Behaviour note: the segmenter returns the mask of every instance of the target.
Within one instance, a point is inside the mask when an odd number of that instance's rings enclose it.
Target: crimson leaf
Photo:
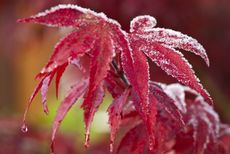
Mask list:
[[[168,29],[160,28],[155,28],[156,24],[155,18],[148,16],[138,16],[131,21],[129,33],[122,30],[120,25],[115,21],[106,17],[103,13],[97,13],[88,9],[73,5],[60,5],[49,10],[31,17],[18,20],[19,22],[28,23],[32,22],[55,27],[72,27],[73,31],[58,42],[48,62],[37,76],[40,80],[37,86],[31,96],[24,115],[24,121],[29,108],[36,94],[41,89],[43,107],[45,112],[48,113],[47,101],[46,97],[49,85],[56,73],[56,95],[58,96],[59,83],[62,75],[69,64],[77,66],[82,72],[87,79],[82,82],[75,85],[70,91],[59,107],[57,113],[53,126],[52,143],[51,147],[53,152],[54,139],[61,122],[71,107],[81,95],[84,95],[83,102],[81,106],[84,110],[84,118],[86,131],[85,136],[85,145],[87,148],[89,140],[91,123],[95,114],[103,100],[106,90],[111,93],[114,99],[108,109],[110,129],[111,127],[110,144],[112,150],[116,132],[123,121],[131,121],[136,119],[138,124],[128,132],[122,140],[116,152],[142,153],[148,148],[150,153],[185,152],[191,152],[202,153],[208,151],[216,151],[216,147],[211,149],[213,143],[220,143],[219,133],[220,123],[217,115],[209,104],[212,104],[212,100],[195,75],[189,63],[177,49],[189,51],[203,58],[208,66],[209,60],[203,46],[193,38],[179,32]],[[149,65],[146,58],[149,58],[168,74],[175,78],[187,87],[177,84],[167,86],[150,81],[149,76]],[[89,64],[89,73],[85,73],[85,68],[80,59],[88,57],[90,61]],[[178,147],[178,143],[184,140],[189,142],[184,143],[185,147]],[[195,99],[187,98],[187,93],[196,97]],[[27,130],[24,124],[22,129]],[[192,150],[190,144],[193,144]]]
[[[130,89],[126,89],[121,95],[114,99],[112,103],[109,107],[108,110],[109,118],[109,122],[111,131],[110,138],[110,144],[111,142],[110,150],[112,153],[113,149],[113,145],[115,137],[116,132],[118,129],[120,125],[121,121],[121,116],[122,110],[128,98],[130,91]]]
[[[54,152],[54,141],[56,133],[62,121],[67,113],[75,103],[79,97],[83,94],[86,89],[88,83],[86,82],[88,81],[83,81],[79,83],[73,86],[73,87],[69,92],[59,107],[57,111],[57,112],[53,125],[52,135],[52,139],[51,150],[53,154]]]

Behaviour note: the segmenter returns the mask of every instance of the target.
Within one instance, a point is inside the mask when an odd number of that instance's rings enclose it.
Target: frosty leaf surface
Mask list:
[[[113,145],[116,133],[119,127],[121,122],[121,118],[122,110],[124,106],[124,105],[126,102],[130,93],[130,89],[126,89],[121,95],[114,99],[112,103],[109,107],[107,111],[109,115],[109,122],[111,131],[110,140],[110,150],[112,153],[113,149]]]
[[[137,41],[141,41],[143,43],[140,43],[139,50],[143,52],[154,62],[163,70],[169,75],[170,75],[175,78],[180,82],[187,86],[188,86],[195,90],[199,93],[211,104],[213,102],[209,94],[206,90],[204,90],[202,85],[200,84],[198,79],[195,75],[193,70],[192,70],[191,66],[183,56],[181,53],[172,48],[164,46],[158,43],[154,42],[148,42],[145,40],[139,40],[139,38],[135,38],[133,39],[137,39],[135,42],[135,45]]]
[[[177,84],[163,85],[162,87],[165,93],[173,99],[176,105],[181,112],[185,113],[187,112],[185,98],[185,88],[181,86],[182,85],[175,83]]]
[[[89,85],[87,93],[86,93],[84,101],[81,107],[85,110],[84,114],[84,118],[86,125],[86,143],[87,141],[88,143],[89,130],[90,124],[92,121],[94,113],[96,112],[99,105],[102,101],[103,95],[104,97],[104,92],[94,91],[98,88],[103,89],[98,87],[102,81],[106,78],[110,66],[109,64],[111,63],[113,54],[112,42],[110,37],[106,34],[100,34],[102,35],[100,39],[98,39],[95,45],[91,54],[90,69],[89,81]],[[102,95],[98,93],[103,93]],[[92,100],[94,99],[99,99],[97,100]]]
[[[72,27],[76,26],[83,25],[88,22],[94,17],[98,15],[90,9],[86,9],[78,6],[69,4],[70,5],[59,5],[55,7],[53,7],[49,10],[47,10],[31,17],[18,20],[18,22],[29,23],[33,22],[34,23],[42,24],[47,26],[60,27],[65,27],[72,26]]]
[[[156,26],[157,22],[155,18],[151,16],[147,15],[142,15],[144,16],[138,16],[133,19],[130,24],[130,32],[141,33],[146,30],[149,30]]]
[[[217,114],[209,104],[207,104],[201,96],[199,96],[197,92],[187,87],[177,84],[171,84],[173,85],[169,85],[164,88],[166,92],[167,93],[172,96],[173,95],[173,99],[178,99],[183,92],[184,96],[179,99],[181,100],[176,102],[180,103],[181,101],[183,104],[186,103],[186,112],[183,112],[183,118],[187,127],[186,129],[191,131],[186,132],[186,136],[185,133],[181,139],[186,141],[185,142],[185,144],[187,139],[192,140],[193,146],[192,152],[197,153],[204,153],[206,150],[208,145],[212,143],[215,143],[219,135],[220,127],[220,123],[219,118]],[[193,96],[193,97],[189,96],[191,97],[185,96],[189,94]],[[189,141],[187,147],[191,147]],[[179,144],[180,143],[180,139],[178,139]]]
[[[131,44],[130,45],[132,50],[130,55],[132,56],[133,70],[127,70],[126,73],[128,74],[126,74],[133,88],[132,97],[133,100],[137,111],[138,111],[140,115],[143,119],[145,123],[146,129],[148,130],[149,144],[149,148],[150,152],[153,149],[154,143],[155,138],[153,133],[152,132],[154,126],[156,113],[155,106],[156,103],[154,99],[149,100],[149,67],[147,61],[147,59],[143,53],[138,50],[137,45],[133,43],[130,40]],[[127,60],[130,57],[126,56]]]
[[[160,86],[153,82],[151,82],[150,85],[150,92],[152,96],[150,97],[155,97],[157,100],[158,101],[157,106],[158,110],[161,111],[165,110],[168,114],[170,116],[176,121],[177,121],[178,124],[183,125],[184,125],[183,117],[180,110],[179,109],[177,105],[176,105],[174,100],[164,92],[164,91]]]
[[[41,71],[39,75],[40,76],[47,73],[58,70],[61,67],[67,63],[70,63],[70,60],[74,58],[76,58],[82,56],[86,53],[90,51],[92,47],[91,47],[93,44],[93,38],[89,37],[90,34],[85,32],[83,28],[82,30],[72,32],[61,40],[55,47],[54,51],[49,60],[47,64]]]
[[[48,114],[47,98],[47,94],[49,86],[54,75],[55,74],[51,73],[52,74],[44,78],[43,83],[41,87],[41,91],[42,99],[43,109],[46,114]]]
[[[32,93],[29,99],[28,103],[24,112],[23,119],[22,129],[23,131],[25,127],[27,131],[28,129],[25,123],[26,117],[28,113],[30,107],[32,103],[34,98],[39,91],[43,83],[43,80],[39,81],[39,82]]]
[[[209,66],[209,60],[206,52],[203,46],[195,39],[187,35],[183,34],[180,32],[169,29],[161,28],[155,28],[156,24],[156,20],[154,17],[148,16],[138,16],[131,21],[130,32],[131,32],[148,41],[149,42],[157,42],[163,45],[170,46],[168,47],[182,49],[193,53],[200,56],[202,58],[203,58],[207,65]]]
[[[198,41],[191,37],[173,30],[161,28],[156,28],[156,18],[147,15],[135,17],[130,24],[130,33],[122,30],[120,24],[114,20],[107,17],[102,13],[97,13],[91,10],[74,5],[60,5],[49,10],[30,17],[18,20],[19,22],[28,23],[36,23],[56,27],[70,27],[74,30],[58,42],[48,62],[37,76],[39,82],[31,96],[24,115],[24,121],[29,108],[36,94],[41,90],[43,107],[45,112],[48,113],[47,98],[48,87],[56,74],[56,96],[58,96],[58,92],[60,80],[68,65],[74,65],[76,69],[80,69],[81,82],[73,86],[59,107],[53,125],[51,152],[54,152],[54,141],[56,133],[65,116],[78,99],[83,95],[83,102],[81,106],[84,110],[85,134],[85,147],[89,147],[90,129],[94,116],[102,102],[106,91],[112,95],[113,100],[108,109],[110,129],[111,129],[110,140],[110,147],[112,152],[116,134],[120,127],[128,127],[120,124],[132,124],[132,128],[129,127],[127,132],[121,141],[118,147],[117,153],[146,153],[147,149],[151,153],[168,153],[172,152],[179,153],[216,153],[224,151],[223,140],[220,136],[220,122],[218,116],[210,104],[213,102],[208,93],[199,82],[190,65],[178,49],[189,51],[203,58],[207,65],[209,65],[209,60],[203,47]],[[186,86],[178,84],[166,85],[150,81],[148,58],[154,62],[169,75],[170,75]],[[81,62],[85,57],[88,61],[87,63]],[[26,132],[27,130],[25,123],[22,128]]]
[[[104,94],[105,96],[103,86],[99,85],[92,93],[90,97],[86,96],[89,98],[83,98],[85,99],[84,101],[87,99],[89,99],[87,104],[82,104],[85,106],[82,106],[84,110],[84,114],[85,130],[86,130],[85,135],[85,147],[87,147],[89,146],[90,134],[90,130],[91,124],[93,120],[93,118],[95,114],[103,100]],[[82,102],[84,103],[86,102]]]
[[[58,71],[57,69],[56,78],[56,82],[55,80],[56,86],[56,96],[58,99],[59,91],[59,86],[60,80],[65,70],[68,65],[68,63],[66,63],[59,67]]]
[[[203,153],[207,146],[211,141],[214,141],[214,143],[216,139],[219,135],[219,119],[217,115],[210,106],[209,106],[204,102],[203,98],[201,98],[198,96],[195,101],[189,104],[188,108],[188,112],[186,116],[188,116],[188,123],[192,126],[193,130],[193,136],[195,147],[196,153],[200,153],[199,154]]]
[[[139,51],[143,52],[154,62],[160,67],[168,74],[174,77],[179,81],[195,90],[199,93],[212,105],[212,101],[208,93],[203,88],[199,81],[192,70],[190,65],[180,52],[179,52],[173,48],[178,48],[190,51],[201,56],[206,62],[209,66],[209,61],[206,53],[202,45],[201,45],[194,39],[190,37],[179,32],[167,29],[155,28],[156,22],[154,18],[149,16],[140,16],[133,19],[130,26],[130,30],[131,34],[130,33],[131,42],[135,45],[139,43]]]
[[[139,154],[144,152],[144,149],[146,145],[146,137],[147,137],[144,130],[144,126],[141,124],[136,126],[127,132],[126,134],[122,139],[119,145],[117,152],[117,154],[128,153]],[[134,141],[136,142],[133,142]]]
[[[59,107],[57,111],[57,113],[55,119],[53,123],[52,134],[52,139],[51,150],[54,154],[54,142],[57,131],[59,129],[60,125],[64,118],[67,113],[76,102],[79,98],[85,91],[87,87],[88,81],[87,80],[80,82],[73,86],[73,88],[69,91],[67,95],[62,102]]]
[[[100,83],[107,75],[107,73],[110,68],[109,64],[111,63],[113,54],[114,51],[113,51],[111,39],[108,35],[102,35],[100,39],[96,43],[91,54],[92,57],[90,63],[90,74],[88,94],[90,97],[90,95],[96,88]],[[83,107],[85,103],[86,105],[87,103],[86,99],[87,101],[88,96],[86,96],[86,98],[84,102],[83,103]]]
[[[108,72],[107,77],[105,79],[105,83],[104,83],[107,88],[107,89],[111,94],[113,98],[116,98],[122,94],[122,93],[125,89],[126,88],[124,83],[122,81],[119,76],[118,76],[112,72]]]

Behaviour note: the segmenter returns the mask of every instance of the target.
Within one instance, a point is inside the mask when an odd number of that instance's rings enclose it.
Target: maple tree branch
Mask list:
[[[130,86],[130,84],[127,78],[122,70],[120,69],[119,68],[116,61],[114,60],[116,59],[113,59],[111,65],[112,63],[112,66],[116,72],[116,73],[127,86]]]

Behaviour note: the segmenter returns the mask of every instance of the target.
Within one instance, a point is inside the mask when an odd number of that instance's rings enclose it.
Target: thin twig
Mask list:
[[[130,86],[130,84],[125,75],[123,71],[119,69],[117,64],[115,60],[113,58],[112,62],[112,66],[116,72],[116,73],[122,80],[127,86]]]

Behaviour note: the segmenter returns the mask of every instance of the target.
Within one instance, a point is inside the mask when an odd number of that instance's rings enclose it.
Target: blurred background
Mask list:
[[[67,81],[73,80],[73,71],[70,67],[61,82],[61,97],[56,101],[53,84],[49,92],[48,99],[50,110],[49,116],[44,115],[40,102],[41,100],[39,94],[35,100],[28,115],[27,121],[29,128],[29,132],[25,134],[20,131],[23,112],[29,97],[37,83],[34,77],[46,63],[52,51],[55,44],[66,32],[56,28],[50,28],[33,24],[21,24],[15,23],[17,19],[35,14],[58,4],[65,3],[77,4],[83,7],[90,8],[98,12],[103,12],[108,16],[120,22],[124,30],[129,30],[129,21],[136,16],[147,14],[156,17],[158,24],[157,26],[173,29],[189,35],[197,39],[206,49],[210,59],[211,64],[209,69],[200,58],[187,52],[183,52],[185,56],[193,66],[194,70],[204,86],[210,93],[215,102],[214,108],[219,114],[222,122],[230,124],[230,27],[230,0],[195,0],[191,1],[177,0],[81,0],[20,0],[0,0],[0,154],[6,153],[11,154],[29,154],[33,153],[44,154],[49,153],[50,131],[57,106],[62,99],[69,85]],[[92,130],[92,140],[90,149],[85,151],[83,145],[84,130],[82,116],[82,112],[79,108],[78,104],[67,116],[63,123],[56,142],[57,152],[61,154],[82,153],[108,153],[109,148],[108,129],[105,110],[107,105],[102,106],[95,118]],[[151,65],[151,78],[154,80],[167,83],[176,82],[154,65]],[[111,99],[107,96],[104,102],[110,103]]]

